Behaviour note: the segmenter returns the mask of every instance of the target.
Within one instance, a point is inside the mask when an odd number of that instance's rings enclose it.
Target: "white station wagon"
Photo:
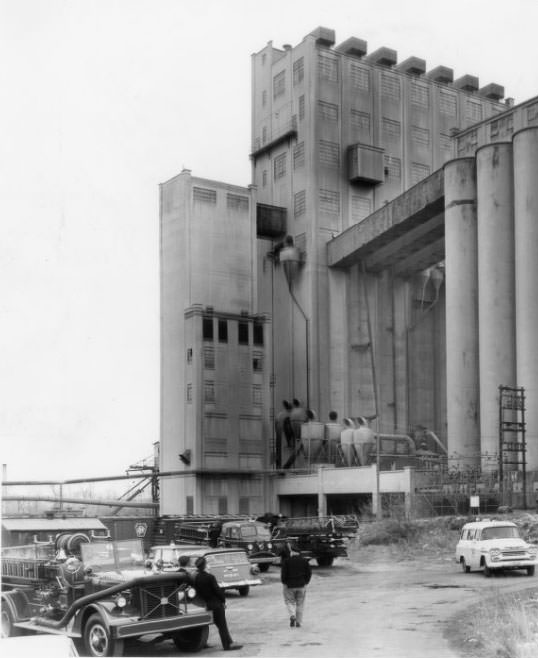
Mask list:
[[[483,570],[486,577],[490,576],[493,571],[508,569],[524,569],[530,577],[534,575],[535,567],[538,562],[538,547],[527,543],[521,538],[517,524],[507,521],[482,520],[465,524],[462,529],[456,548],[455,558],[465,573],[473,570]]]

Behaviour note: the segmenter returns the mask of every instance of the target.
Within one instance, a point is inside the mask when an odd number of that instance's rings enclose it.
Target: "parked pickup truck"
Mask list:
[[[122,655],[124,639],[159,634],[163,638],[172,638],[179,650],[197,652],[205,646],[212,614],[196,603],[196,593],[188,576],[183,573],[153,573],[145,567],[142,543],[138,540],[88,542],[82,536],[71,554],[64,549],[69,543],[63,539],[61,548],[56,541],[7,548],[2,551],[2,606],[1,613],[2,633],[6,638],[28,630],[38,633],[65,634],[72,638],[82,638],[86,653],[90,656]]]

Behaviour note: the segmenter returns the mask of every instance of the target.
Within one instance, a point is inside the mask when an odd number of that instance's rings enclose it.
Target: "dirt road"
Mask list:
[[[233,639],[245,646],[232,655],[266,658],[308,657],[418,658],[456,658],[458,654],[452,650],[444,634],[449,620],[455,614],[472,605],[482,596],[538,586],[538,577],[530,578],[523,573],[515,572],[487,579],[480,573],[463,574],[449,557],[441,557],[434,561],[423,564],[413,561],[399,562],[362,562],[352,553],[349,559],[338,559],[330,569],[313,566],[313,576],[307,592],[305,619],[300,629],[291,629],[282,598],[279,568],[272,567],[267,574],[263,574],[264,584],[251,589],[251,594],[244,599],[233,593],[228,594],[227,615]],[[170,642],[145,647],[139,642],[126,649],[127,656],[172,656],[178,653]],[[212,626],[209,639],[210,647],[197,656],[212,658],[231,654],[222,651],[216,629]]]

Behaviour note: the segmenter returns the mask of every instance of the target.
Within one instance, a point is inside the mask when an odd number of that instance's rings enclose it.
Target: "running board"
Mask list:
[[[17,622],[12,625],[15,627],[36,632],[37,633],[44,633],[62,635],[67,635],[68,637],[81,638],[81,634],[77,632],[73,632],[67,633],[65,629],[58,629],[36,624],[29,621],[24,622]]]

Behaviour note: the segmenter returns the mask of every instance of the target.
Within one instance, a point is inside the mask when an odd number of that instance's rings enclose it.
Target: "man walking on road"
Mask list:
[[[290,618],[290,627],[300,627],[302,623],[306,590],[305,589],[306,585],[310,582],[311,576],[311,568],[309,562],[290,546],[288,548],[288,554],[282,557],[281,574],[281,581],[283,584],[283,591],[284,599]]]

